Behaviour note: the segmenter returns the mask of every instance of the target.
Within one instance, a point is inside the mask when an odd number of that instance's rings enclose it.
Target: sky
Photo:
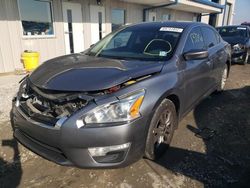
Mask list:
[[[250,8],[250,0],[235,0],[235,7],[234,11],[233,24],[240,24],[245,21],[250,22],[250,12],[249,14]]]

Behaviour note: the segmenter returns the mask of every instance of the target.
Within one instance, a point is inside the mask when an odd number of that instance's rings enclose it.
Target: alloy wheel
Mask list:
[[[153,139],[155,153],[161,153],[163,149],[165,149],[168,145],[171,139],[172,135],[171,136],[172,130],[172,123],[173,119],[172,116],[171,111],[170,111],[166,109],[160,116],[152,132],[154,140]]]

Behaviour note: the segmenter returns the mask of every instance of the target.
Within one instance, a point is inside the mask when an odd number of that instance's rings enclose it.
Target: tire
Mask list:
[[[219,85],[217,91],[220,92],[224,91],[225,86],[228,76],[228,68],[227,64],[225,64],[221,74],[221,77]]]
[[[165,98],[157,108],[150,123],[150,124],[147,137],[145,151],[145,157],[151,160],[155,160],[161,157],[165,152],[168,148],[171,142],[174,132],[175,128],[176,128],[178,123],[176,109],[174,103],[170,100],[166,99]]]

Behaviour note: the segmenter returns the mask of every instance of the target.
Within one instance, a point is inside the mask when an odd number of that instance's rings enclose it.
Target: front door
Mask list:
[[[187,98],[185,106],[188,108],[185,111],[189,109],[208,92],[211,87],[211,81],[210,76],[212,73],[212,64],[208,57],[204,59],[190,60],[185,61],[184,63],[185,67],[184,76],[185,83],[184,85],[185,91],[185,95]],[[194,27],[190,32],[187,39],[184,47],[183,54],[189,52],[195,51],[197,50],[199,51],[206,50],[203,35],[202,35],[200,27]]]
[[[63,2],[63,11],[64,29],[64,33],[66,50],[66,54],[75,53],[81,52],[84,51],[84,37],[83,30],[82,15],[81,4],[77,3],[73,3]]]
[[[104,37],[105,33],[105,11],[104,7],[100,6],[96,6],[92,5],[90,7],[90,11],[91,29],[91,43],[94,44]]]

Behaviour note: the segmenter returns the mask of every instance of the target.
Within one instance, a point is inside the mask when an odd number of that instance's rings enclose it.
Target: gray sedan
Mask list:
[[[13,100],[12,121],[15,138],[26,147],[47,159],[62,165],[72,165],[84,168],[105,167],[121,167],[132,163],[143,157],[154,160],[162,156],[168,147],[180,120],[201,100],[215,91],[222,91],[229,73],[231,61],[230,56],[230,47],[227,42],[223,41],[215,29],[205,24],[199,23],[173,22],[156,22],[154,23],[143,23],[124,27],[117,31],[113,32],[84,52],[60,57],[45,62],[30,75],[24,78],[21,82],[19,91]]]

